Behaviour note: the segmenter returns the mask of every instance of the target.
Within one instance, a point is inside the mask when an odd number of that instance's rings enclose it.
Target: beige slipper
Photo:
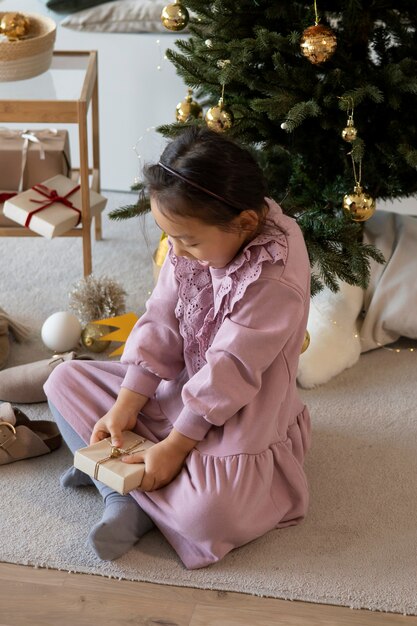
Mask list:
[[[91,360],[91,357],[85,356],[78,356],[74,351],[56,355],[50,358],[35,362],[12,367],[0,371],[0,401],[22,404],[43,402],[47,400],[43,387],[50,374],[56,366],[64,361],[76,359]]]
[[[9,356],[10,348],[10,343],[11,335],[18,342],[24,341],[28,339],[30,335],[30,331],[29,328],[14,320],[0,307],[0,370],[5,366]]]
[[[62,440],[59,430],[55,423],[50,421],[32,421],[19,409],[13,406],[9,403],[0,404],[0,465],[11,463],[17,461],[39,456],[49,453],[57,449],[61,446]]]

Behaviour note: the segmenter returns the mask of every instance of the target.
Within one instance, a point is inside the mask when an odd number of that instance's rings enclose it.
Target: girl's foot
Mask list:
[[[88,475],[76,468],[72,466],[61,475],[60,479],[60,483],[63,488],[72,487],[79,487],[90,486],[94,485],[93,480]]]
[[[105,509],[101,521],[94,526],[90,532],[87,541],[99,558],[103,560],[113,560],[120,557],[131,549],[144,534],[153,528],[154,524],[132,497],[120,495],[116,492],[111,492],[105,499]]]

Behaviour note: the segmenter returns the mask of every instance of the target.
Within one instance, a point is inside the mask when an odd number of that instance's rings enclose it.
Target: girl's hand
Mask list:
[[[197,441],[188,438],[173,430],[167,438],[144,451],[127,456],[121,458],[124,463],[145,463],[145,472],[139,489],[142,491],[153,491],[161,488],[167,485],[178,475],[182,468],[190,450],[193,449]]]
[[[90,445],[107,438],[110,434],[113,446],[119,447],[123,447],[123,441],[122,432],[125,431],[133,430],[136,425],[138,414],[149,399],[145,396],[122,387],[112,408],[102,417],[98,420],[93,429],[90,439]]]
[[[119,447],[123,447],[123,440],[122,431],[133,430],[136,425],[137,420],[137,416],[128,416],[125,414],[119,412],[114,405],[106,414],[97,421],[93,429],[90,440],[90,444],[98,442],[110,436],[111,436],[112,445]]]

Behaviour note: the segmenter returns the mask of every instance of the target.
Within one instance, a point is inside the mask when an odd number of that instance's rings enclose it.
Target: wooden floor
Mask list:
[[[352,610],[348,608],[263,598],[235,593],[218,592],[109,579],[98,576],[78,574],[0,563],[0,626],[221,626],[372,626],[377,624],[383,626],[417,626],[417,617]]]

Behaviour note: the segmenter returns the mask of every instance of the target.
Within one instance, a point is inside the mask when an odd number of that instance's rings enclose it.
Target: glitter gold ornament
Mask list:
[[[305,29],[302,35],[300,45],[302,54],[313,64],[320,64],[328,60],[333,54],[337,46],[337,41],[335,33],[330,28],[320,24],[316,24]]]
[[[191,119],[195,119],[202,118],[202,108],[192,97],[193,90],[188,88],[188,94],[185,99],[178,104],[176,108],[176,120],[180,122],[185,122]]]
[[[76,314],[82,325],[85,325],[93,320],[102,319],[105,317],[115,316],[124,312],[126,291],[115,281],[107,276],[97,277],[91,274],[81,279],[74,285],[69,298],[69,303],[70,307]]]
[[[157,266],[160,267],[162,266],[168,253],[169,246],[168,242],[168,238],[166,233],[162,233],[160,239],[159,243],[154,255],[154,260]]]
[[[0,32],[12,41],[21,39],[27,36],[30,28],[30,19],[21,13],[17,13],[10,12],[4,14],[0,22]]]
[[[175,31],[180,31],[184,29],[187,25],[189,20],[189,14],[185,6],[178,1],[168,5],[163,8],[161,16],[161,20],[163,24],[168,30]]]
[[[110,345],[111,341],[103,341],[102,338],[109,333],[110,329],[106,326],[100,326],[93,323],[88,323],[83,329],[81,333],[81,341],[84,347],[90,351],[96,353],[101,353]]]
[[[371,218],[375,212],[376,207],[375,200],[370,196],[364,193],[360,184],[356,184],[353,193],[345,195],[343,199],[343,207],[345,214],[349,216],[354,222],[364,222]]]
[[[154,283],[156,284],[159,277],[160,271],[163,264],[168,253],[169,247],[168,238],[164,231],[161,235],[158,246],[155,251],[153,255],[153,273]]]
[[[353,118],[349,118],[347,122],[347,126],[342,130],[342,137],[345,141],[349,142],[353,142],[356,139],[357,135],[357,129],[355,128]]]
[[[218,105],[210,108],[207,112],[205,116],[205,120],[209,128],[217,132],[223,132],[230,129],[233,125],[234,118],[231,110],[224,105],[223,98],[220,98]]]
[[[304,340],[301,349],[301,354],[305,352],[309,346],[310,344],[310,335],[307,329],[305,332]]]

